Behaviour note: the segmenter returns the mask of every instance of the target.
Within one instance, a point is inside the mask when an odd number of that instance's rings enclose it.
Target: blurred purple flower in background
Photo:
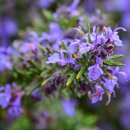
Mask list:
[[[10,38],[16,34],[18,27],[18,26],[15,20],[12,18],[8,16],[4,17],[1,17],[0,20],[0,43],[4,46],[8,45],[9,43],[10,45],[9,41],[10,43]]]
[[[40,88],[37,88],[32,92],[31,97],[34,101],[40,101],[42,98],[43,94]]]
[[[96,3],[96,0],[85,0],[83,4],[83,6],[87,12],[88,12],[92,13],[94,10],[96,5],[95,1]]]
[[[66,65],[67,64],[74,64],[75,62],[75,61],[72,57],[71,58],[69,54],[68,54],[68,58],[64,57],[66,56],[64,55],[68,53],[66,51],[60,51],[60,55],[59,53],[55,53],[49,57],[48,56],[48,61],[45,63],[49,64],[52,63],[53,64],[57,63],[61,65],[62,66]]]
[[[43,38],[38,36],[34,31],[29,31],[27,32],[28,38],[29,39],[25,39],[22,45],[20,46],[19,51],[23,53],[26,53],[30,51],[36,51],[38,48],[38,43],[40,43],[43,39]]]
[[[79,16],[80,13],[78,9],[79,0],[73,0],[72,4],[70,6],[66,6],[64,3],[61,7],[60,5],[59,7],[53,15],[55,19],[59,20],[60,17],[72,18],[73,17]]]
[[[38,0],[38,6],[41,8],[47,8],[56,0]]]
[[[24,94],[24,92],[16,92],[12,93],[12,101],[10,101],[10,106],[8,110],[9,117],[10,116],[15,117],[16,116],[20,116],[23,112],[23,110],[21,106],[21,101],[22,97]]]
[[[46,45],[43,46],[47,46],[46,42],[47,43],[48,42],[52,45],[51,49],[56,50],[58,50],[62,39],[63,39],[63,36],[62,31],[60,27],[57,23],[53,23],[53,22],[49,24],[49,33],[43,32],[42,35],[43,41],[46,41],[42,43]]]
[[[76,109],[75,111],[77,103],[76,100],[70,99],[68,100],[64,100],[62,101],[62,105],[63,109],[67,116],[71,117],[75,115],[75,113]]]
[[[12,55],[16,54],[13,48],[9,47],[0,47],[0,62],[1,60],[0,66],[0,70],[1,72],[6,69],[8,70],[12,70],[13,66],[13,63],[11,59]]]
[[[21,107],[21,99],[24,94],[24,92],[20,92],[18,89],[20,88],[17,88],[16,84],[7,84],[4,86],[0,86],[0,107],[1,105],[3,109],[6,108],[8,109],[8,114],[11,116],[18,116],[22,114],[23,110]]]
[[[3,109],[7,107],[9,105],[11,97],[11,88],[10,84],[6,84],[5,86],[0,86],[0,105],[1,105]]]

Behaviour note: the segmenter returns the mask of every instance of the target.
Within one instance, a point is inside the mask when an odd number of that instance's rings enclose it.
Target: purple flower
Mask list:
[[[123,77],[127,82],[128,78],[128,77],[126,73],[121,71],[119,71],[119,67],[115,67],[117,68],[114,68],[114,71],[113,69],[111,74],[113,78],[113,80],[109,78],[106,78],[104,84],[105,88],[109,91],[110,94],[114,93],[114,87],[117,86],[118,86],[118,81],[117,83],[118,80],[116,76],[114,75],[119,74],[122,76],[123,76]]]
[[[23,44],[20,48],[19,50],[21,51],[19,52],[26,53],[29,51],[35,51],[37,48],[37,44],[35,43],[26,42],[24,43]]]
[[[115,79],[111,80],[113,79],[105,79],[104,85],[107,90],[108,90],[110,94],[114,93],[114,88],[117,84],[117,77],[115,76],[112,77]]]
[[[124,3],[124,0],[116,0],[112,1],[104,1],[105,3],[104,7],[106,7],[104,8],[110,11],[121,11],[123,14],[125,11],[129,11],[130,9],[130,5],[129,7],[130,3],[130,0],[126,0]],[[111,5],[111,6],[110,7],[110,5]]]
[[[16,107],[17,106],[13,106],[9,108],[8,111],[9,116],[14,117],[20,116],[23,112],[23,109],[22,108],[18,106]]]
[[[38,49],[38,45],[37,47],[38,43],[40,43],[43,39],[43,38],[38,36],[35,32],[32,31],[28,32],[27,36],[28,34],[28,39],[25,40],[21,46],[20,45],[19,51],[23,53],[26,53],[30,51],[34,51]]]
[[[65,113],[70,117],[74,116],[75,114],[75,109],[77,102],[76,101],[71,99],[72,100],[63,100],[62,102],[62,106]]]
[[[102,73],[103,75],[103,72],[99,64],[100,64],[101,60],[102,59],[98,58],[97,57],[96,64],[93,65],[88,68],[88,75],[89,79],[97,80],[100,76]]]
[[[110,39],[110,42],[114,42],[112,43],[116,46],[123,46],[122,42],[119,38],[117,30],[121,29],[121,30],[125,31],[127,30],[121,27],[116,28],[112,31],[113,30],[109,27],[107,27],[106,30],[106,38]]]
[[[47,8],[56,0],[38,0],[38,3],[39,7],[43,8]]]
[[[123,26],[129,29],[130,27],[130,22],[129,18],[130,20],[130,15],[129,11],[125,13],[124,13],[121,20],[122,20],[122,22]]]
[[[104,90],[101,88],[102,87],[97,85],[96,88],[96,92],[92,94],[89,95],[92,103],[95,103],[99,101],[102,101],[102,95],[104,94]]]
[[[81,55],[88,52],[89,51],[93,48],[93,45],[88,43],[82,43],[79,47],[79,52]]]
[[[37,88],[32,92],[31,97],[32,99],[36,101],[40,101],[42,97],[42,94],[41,89]]]
[[[12,70],[13,66],[13,64],[11,60],[11,56],[15,54],[15,51],[11,48],[0,47],[0,62],[1,60],[0,67],[0,71],[4,71],[5,69],[10,70]]]
[[[9,105],[11,97],[11,86],[8,84],[3,87],[0,87],[0,105],[3,107],[1,108],[5,108]]]
[[[47,33],[43,32],[42,35],[43,41],[45,41],[46,43],[46,41],[52,44],[51,47],[51,49],[56,51],[59,50],[59,46],[60,46],[62,39],[63,41],[62,31],[60,27],[57,23],[50,23],[49,27],[50,31],[51,32]]]
[[[73,58],[72,59],[70,55],[66,53],[66,51],[60,51],[60,53],[55,53],[49,57],[47,62],[46,63],[48,64],[52,63],[53,64],[57,63],[61,65],[62,66],[63,66],[70,63],[73,64],[75,63],[75,60]],[[65,57],[64,54],[65,53],[68,55],[68,58]]]
[[[72,4],[67,8],[67,11],[71,13],[70,14],[71,17],[79,15],[79,12],[77,8],[79,3],[79,0],[74,0]]]
[[[0,62],[1,60],[0,67],[0,71],[2,71],[6,69],[11,70],[12,70],[12,66],[13,68],[11,61],[10,62],[10,57],[4,54],[0,54]]]
[[[9,43],[10,38],[16,33],[17,29],[17,25],[15,21],[15,20],[10,17],[3,17],[5,18],[1,18],[0,21],[0,38],[3,45],[8,45]]]
[[[97,44],[102,44],[105,43],[106,40],[105,36],[103,35],[103,33],[99,34],[99,35],[96,35],[95,40],[93,36],[94,43],[96,46]],[[92,36],[91,36],[92,37]],[[92,39],[92,38],[91,39]]]
[[[17,116],[21,114],[23,110],[22,111],[21,104],[21,99],[24,94],[24,92],[20,92],[17,87],[16,84],[11,84],[13,85],[7,84],[3,87],[4,86],[0,87],[0,107],[1,105],[3,109],[8,108],[8,114],[12,116]]]
[[[15,91],[17,92],[12,93],[12,99],[14,95],[14,100],[12,101],[10,101],[10,106],[8,110],[8,114],[11,116],[15,117],[16,116],[20,116],[23,112],[23,110],[21,106],[21,101],[22,97],[24,94],[24,92],[19,92]]]
[[[60,61],[60,58],[59,53],[55,53],[49,57],[47,62],[45,63],[50,64],[50,63],[54,64]]]

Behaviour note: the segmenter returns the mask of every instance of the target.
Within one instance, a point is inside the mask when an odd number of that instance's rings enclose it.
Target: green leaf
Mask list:
[[[46,49],[40,44],[38,44],[38,46],[44,55],[45,52],[46,54]]]
[[[72,73],[68,80],[66,84],[66,86],[70,86],[70,85],[73,81],[76,75],[75,71],[73,74]]]
[[[79,79],[82,75],[84,72],[86,67],[82,67],[80,71],[78,73],[76,77],[76,79]]]
[[[104,61],[103,63],[110,66],[123,66],[126,65],[120,62],[107,61]]]
[[[91,30],[90,25],[91,24],[87,23],[88,33],[88,40],[90,44],[91,42],[91,37],[90,39]]]
[[[120,54],[118,55],[114,55],[110,57],[108,57],[108,61],[110,61],[122,58],[124,55]]]
[[[42,82],[41,85],[43,86],[49,81],[53,78],[51,77],[47,79]]]
[[[67,50],[67,48],[65,44],[64,39],[61,44],[61,48],[64,50]]]
[[[41,70],[40,66],[33,60],[31,60],[31,63],[39,70]]]
[[[51,73],[51,69],[47,69],[45,70],[39,75],[43,77],[44,75],[49,73],[50,71]]]
[[[44,16],[45,16],[47,20],[52,21],[56,21],[53,16],[51,12],[47,10],[43,10],[42,12]]]
[[[109,104],[111,99],[111,95],[107,89],[102,85],[101,86],[104,90],[108,97],[108,101],[106,103],[107,107],[108,105]]]
[[[103,70],[110,79],[114,80],[113,76],[104,68],[103,69]]]
[[[37,81],[37,84],[31,88],[29,86],[29,89],[26,93],[27,96],[31,94],[33,90],[34,90],[38,87],[40,86],[41,82],[40,80],[38,83]]]

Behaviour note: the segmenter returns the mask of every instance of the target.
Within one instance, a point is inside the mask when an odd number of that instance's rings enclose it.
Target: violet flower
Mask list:
[[[11,97],[11,86],[8,84],[7,84],[3,87],[4,86],[0,86],[0,107],[1,105],[3,109],[7,107],[9,105]]]
[[[14,35],[17,31],[17,27],[18,29],[16,21],[12,18],[10,17],[2,17],[4,18],[0,18],[0,39],[2,40],[0,40],[3,46],[5,46],[9,44],[10,40],[11,37],[14,36]]]
[[[49,57],[47,62],[45,63],[49,64],[52,63],[53,64],[57,63],[61,65],[62,66],[66,65],[67,64],[74,64],[75,62],[75,60],[71,57],[70,56],[70,55],[65,52],[67,51],[60,51],[60,53],[55,53]],[[65,58],[64,54],[66,53],[68,56],[68,58]]]
[[[126,29],[121,27],[116,28],[112,31],[113,30],[109,27],[107,27],[106,30],[106,37],[111,40],[109,41],[114,43],[113,44],[116,46],[123,46],[122,42],[119,38],[117,30],[122,29],[120,30],[126,31]]]
[[[117,80],[116,76],[113,76],[114,79],[113,80],[111,79],[105,79],[104,85],[107,90],[108,90],[110,94],[114,93],[114,88],[117,84]]]
[[[35,32],[31,31],[29,33],[28,31],[29,38],[23,42],[24,43],[20,46],[19,51],[23,53],[26,53],[30,51],[34,51],[38,50],[38,43],[42,42],[43,38],[38,36]]]
[[[89,79],[97,80],[100,76],[102,73],[103,75],[103,72],[101,68],[99,63],[100,63],[99,57],[98,59],[97,57],[96,64],[93,65],[88,68],[88,75]]]
[[[104,93],[104,91],[101,86],[96,85],[96,89],[95,87],[96,91],[96,92],[89,95],[90,98],[92,103],[95,103],[99,101],[102,101],[102,96]]]
[[[16,95],[15,100],[10,101],[10,105],[9,103],[10,106],[8,110],[9,117],[10,116],[14,116],[12,117],[19,116],[23,113],[23,110],[21,106],[21,101],[22,97],[24,94],[24,92],[14,92],[15,97]],[[12,99],[13,97],[13,92],[12,94]]]
[[[38,6],[41,8],[47,8],[56,0],[38,0]]]
[[[92,49],[93,49],[93,45],[89,43],[82,43],[79,47],[79,52],[81,55],[85,53],[86,53]]]
[[[1,63],[0,64],[0,72],[1,72],[7,69],[8,70],[12,70],[13,68],[13,64],[11,60],[11,56],[16,54],[16,53],[12,48],[8,47],[9,48],[5,47],[0,47],[0,59]]]
[[[68,100],[64,100],[62,101],[62,105],[63,109],[67,116],[68,115],[70,117],[74,116],[75,114],[75,108],[77,104],[78,103],[74,100],[70,99]]]

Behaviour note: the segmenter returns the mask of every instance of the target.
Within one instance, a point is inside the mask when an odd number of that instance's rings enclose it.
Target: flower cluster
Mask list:
[[[103,100],[102,96],[106,94],[108,98],[107,104],[109,104],[111,99],[111,95],[115,96],[115,88],[118,88],[118,79],[117,75],[119,74],[123,75],[126,80],[127,76],[124,72],[120,72],[120,67],[124,65],[121,61],[115,61],[123,57],[123,55],[113,55],[116,47],[122,47],[123,44],[118,35],[118,30],[126,31],[127,30],[121,27],[117,27],[113,30],[109,27],[103,25],[99,19],[99,23],[98,21],[99,25],[95,24],[96,26],[91,27],[88,23],[88,21],[93,25],[98,19],[85,21],[86,17],[84,16],[80,17],[80,12],[78,9],[77,11],[79,0],[75,0],[70,6],[63,6],[57,9],[55,13],[52,14],[46,10],[43,13],[47,18],[47,20],[50,20],[48,29],[48,33],[47,31],[42,32],[40,36],[33,31],[27,31],[21,40],[15,40],[12,47],[0,47],[0,72],[3,72],[5,70],[11,71],[11,80],[17,84],[21,83],[22,88],[22,92],[14,85],[8,84],[0,87],[0,106],[4,109],[8,110],[9,115],[15,115],[17,116],[21,114],[23,110],[21,107],[21,102],[22,96],[30,95],[33,100],[37,101],[41,100],[43,96],[56,94],[60,96],[66,95],[71,97],[73,94],[78,97],[79,96],[86,95],[90,98],[92,103],[95,103]],[[39,0],[40,3],[43,2],[42,8],[48,8],[55,0],[50,0],[50,4]],[[66,110],[66,113],[74,113],[74,105],[72,105],[72,110]],[[64,101],[63,105],[64,109],[70,103]],[[52,18],[48,18],[49,14]],[[8,78],[4,82],[8,82]],[[98,15],[101,15],[100,11]]]
[[[13,49],[10,47],[0,47],[0,59],[1,63],[0,64],[0,72],[4,71],[5,69],[10,70],[12,70],[13,66],[12,59],[13,54],[15,53]]]
[[[93,84],[93,91],[88,91],[88,94],[93,103],[97,102],[102,100],[102,96],[105,92],[108,96],[108,100],[107,105],[110,101],[111,94],[115,95],[114,88],[118,87],[117,76],[116,78],[117,73],[121,73],[119,71],[119,66],[125,65],[120,62],[115,62],[114,60],[122,57],[122,55],[118,55],[110,56],[112,55],[115,48],[115,47],[119,46],[123,46],[122,42],[119,38],[118,33],[117,31],[120,29],[124,31],[127,31],[123,28],[121,27],[115,28],[113,31],[110,27],[106,27],[104,26],[99,28],[94,27],[92,33],[88,33],[84,34],[84,32],[80,29],[76,29],[77,31],[81,33],[81,37],[78,39],[73,39],[68,45],[66,41],[62,41],[61,46],[59,50],[53,52],[48,58],[47,64],[57,64],[62,67],[70,69],[70,71],[73,71],[73,74],[69,74],[70,78],[69,77],[66,85],[68,86],[72,84],[72,81],[76,85],[78,84],[79,80],[84,81],[90,86]]]
[[[23,110],[21,107],[21,99],[24,94],[24,92],[21,92],[19,91],[17,86],[15,85],[17,84],[11,84],[13,85],[7,84],[4,86],[0,86],[0,105],[3,109],[7,108],[8,110],[8,114],[11,116],[18,116],[22,114]]]

